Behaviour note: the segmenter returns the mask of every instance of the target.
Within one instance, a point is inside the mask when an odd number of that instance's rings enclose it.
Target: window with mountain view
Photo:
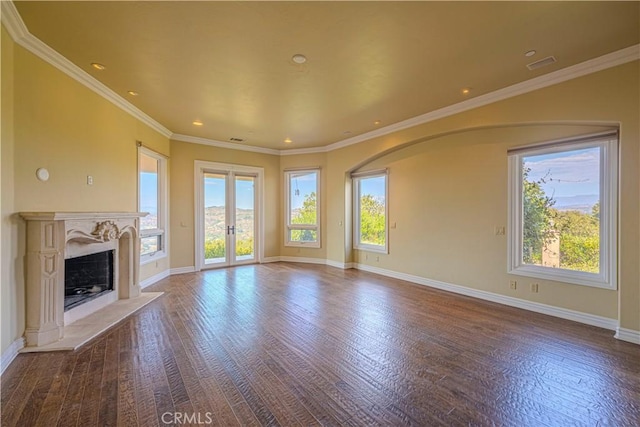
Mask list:
[[[286,213],[285,242],[285,246],[297,246],[320,247],[320,213],[319,197],[320,189],[319,170],[316,169],[312,170],[305,170],[285,171]]]
[[[140,227],[141,245],[140,250],[141,262],[150,261],[152,257],[156,258],[159,255],[163,255],[165,251],[165,235],[166,199],[164,191],[166,184],[166,159],[162,156],[141,146],[139,149],[138,182],[139,197],[138,210],[149,214],[140,220]]]
[[[511,239],[510,266],[511,273],[592,286],[615,288],[616,192],[617,138],[613,135],[602,136],[516,149],[510,151],[511,219],[510,235]]]
[[[354,245],[356,249],[388,253],[388,245],[387,232],[388,228],[387,201],[387,175],[386,171],[369,172],[353,174],[354,196]]]

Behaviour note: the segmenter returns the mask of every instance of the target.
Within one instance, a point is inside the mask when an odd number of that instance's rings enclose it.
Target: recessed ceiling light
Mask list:
[[[200,120],[196,120],[192,122],[193,125],[198,126],[203,126],[203,122],[200,121]]]
[[[129,95],[134,96],[138,96],[139,94],[138,92],[132,91],[131,90],[127,92]]]
[[[288,144],[292,143],[292,140],[291,139],[287,137],[284,141],[284,143]]]
[[[524,53],[525,57],[530,57],[536,54],[536,50],[530,50]]]
[[[375,120],[374,123],[374,125],[379,125],[381,124],[381,120]]]
[[[306,62],[307,60],[306,56],[305,56],[301,54],[294,54],[292,58],[293,62],[297,63],[298,64],[302,64]]]
[[[91,66],[95,69],[102,71],[103,70],[107,68],[103,65],[99,63],[91,63]]]
[[[464,88],[461,90],[462,94],[466,95],[470,93],[471,92],[471,88]]]

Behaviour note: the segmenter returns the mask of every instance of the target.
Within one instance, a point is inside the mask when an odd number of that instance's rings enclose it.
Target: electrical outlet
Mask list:
[[[505,235],[505,227],[503,226],[495,226],[494,231],[495,235],[502,236],[500,235]]]
[[[513,281],[510,281],[510,289],[515,290],[517,289],[517,283],[514,279]]]
[[[376,256],[376,262],[379,262],[379,256]]]
[[[538,283],[532,283],[531,286],[531,292],[534,293],[538,293]]]
[[[87,177],[87,185],[93,185],[93,176],[89,175]]]

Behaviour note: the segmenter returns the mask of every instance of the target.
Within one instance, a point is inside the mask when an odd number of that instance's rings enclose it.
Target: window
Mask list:
[[[166,177],[166,158],[154,152],[143,147],[139,147],[138,156],[138,192],[139,196],[138,205],[138,210],[142,212],[148,212],[147,216],[141,218],[140,225],[141,245],[140,249],[141,263],[148,262],[166,254],[166,220],[167,216]]]
[[[616,257],[617,203],[617,134],[610,133],[602,135],[549,143],[510,150],[509,155],[509,236],[509,273],[576,284],[615,289],[617,285]]]
[[[320,187],[319,169],[310,169],[306,170],[295,170],[285,171],[286,215],[285,246],[295,246],[320,247],[320,208],[319,191]]]
[[[354,240],[356,249],[388,253],[388,235],[387,170],[352,174],[354,189]]]

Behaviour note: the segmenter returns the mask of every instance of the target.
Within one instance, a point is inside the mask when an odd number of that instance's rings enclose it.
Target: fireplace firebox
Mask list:
[[[71,258],[65,260],[65,285],[64,312],[68,310],[105,294],[106,293],[114,290],[114,250],[109,250],[88,255]]]

